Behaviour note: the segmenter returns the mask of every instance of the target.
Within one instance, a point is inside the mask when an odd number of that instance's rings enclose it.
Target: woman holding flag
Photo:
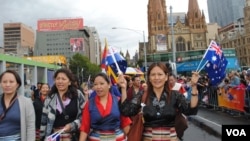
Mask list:
[[[90,98],[87,102],[83,111],[82,118],[82,123],[80,128],[81,132],[79,141],[105,141],[103,140],[112,141],[126,141],[126,133],[128,132],[131,121],[128,117],[125,117],[120,114],[119,105],[120,97],[115,95],[110,90],[111,86],[109,77],[104,73],[98,73],[94,79],[94,86],[93,88],[96,93],[96,96]],[[119,75],[118,79],[118,83],[121,88],[121,93],[126,94],[126,90],[127,86],[126,81],[123,75]]]
[[[196,84],[199,76],[197,72],[193,72],[191,80],[192,88],[192,97],[189,105],[186,101],[185,96],[177,91],[171,91],[168,83],[169,72],[165,64],[160,62],[161,63],[154,63],[150,65],[148,71],[147,78],[149,78],[147,91],[143,94],[142,99],[137,103],[132,103],[127,100],[127,95],[123,93],[122,96],[121,113],[127,116],[133,116],[141,112],[142,112],[144,124],[144,128],[142,134],[141,140],[146,141],[158,140],[159,141],[178,141],[177,132],[175,125],[176,123],[175,118],[177,117],[178,111],[184,114],[188,115],[197,113],[198,99],[198,92]],[[141,133],[135,133],[136,135]]]
[[[81,122],[82,109],[83,109],[85,102],[84,96],[80,90],[76,86],[74,83],[75,81],[72,73],[69,69],[63,68],[56,71],[54,75],[54,84],[51,89],[44,103],[43,111],[41,120],[40,135],[41,139],[54,140],[59,136],[61,141],[70,141],[74,138],[77,137],[76,134],[79,130]]]

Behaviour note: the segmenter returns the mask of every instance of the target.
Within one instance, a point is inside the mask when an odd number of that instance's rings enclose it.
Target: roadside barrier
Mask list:
[[[222,88],[214,87],[208,87],[208,92],[202,99],[202,103],[206,105],[215,109],[219,109],[229,111],[235,111],[241,113],[245,113],[245,115],[249,114],[250,116],[250,91],[240,88],[234,87],[236,88],[228,88],[228,89],[221,87]]]

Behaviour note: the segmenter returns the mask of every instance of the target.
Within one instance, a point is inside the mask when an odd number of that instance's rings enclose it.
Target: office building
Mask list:
[[[101,63],[100,62],[100,57],[96,54],[100,52],[101,51],[96,48],[100,47],[100,43],[98,34],[95,28],[90,28],[86,26],[84,26],[83,22],[83,18],[70,18],[66,19],[49,19],[39,20],[38,23],[38,27],[37,31],[36,46],[34,52],[36,56],[58,55],[62,55],[66,57],[68,63],[70,59],[74,54],[79,53],[89,58],[90,62],[97,64]],[[59,62],[54,62],[57,63],[61,63]]]
[[[222,48],[235,48],[238,61],[238,64],[242,67],[250,68],[250,56],[249,58],[250,50],[250,7],[250,0],[245,0],[244,14],[244,18],[236,22],[238,24],[233,24],[222,29],[221,30],[223,34],[223,38],[221,38],[221,44]],[[243,27],[238,25],[244,25],[244,28],[241,28]],[[238,69],[240,68],[236,68],[234,69]]]
[[[35,39],[35,34],[34,30],[30,27],[29,27],[22,23],[4,23],[4,53],[9,54],[13,54],[17,55],[17,52],[18,53],[22,53],[17,56],[24,56],[22,55],[28,56],[32,55],[32,50],[34,49]],[[26,51],[21,51],[18,49],[22,49]]]
[[[244,16],[243,9],[245,5],[245,0],[207,0],[208,12],[209,18],[209,22],[212,23],[217,23],[222,27],[230,24],[236,21]]]
[[[94,27],[89,27],[85,26],[84,29],[86,29],[90,36],[89,37],[89,47],[91,47],[87,50],[89,51],[90,62],[97,64],[100,64],[101,58],[101,51],[102,53],[101,46],[101,41],[99,37],[99,35],[96,28]]]

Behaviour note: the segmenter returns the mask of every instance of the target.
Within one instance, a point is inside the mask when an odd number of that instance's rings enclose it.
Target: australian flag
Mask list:
[[[216,43],[217,42],[212,41],[207,51],[207,54],[205,55],[205,59],[208,61],[205,67],[205,71],[206,71],[209,77],[210,81],[211,84],[215,86],[216,85],[220,84],[226,76],[226,69],[228,62],[225,57],[222,50],[221,49]]]
[[[221,63],[221,60],[223,56],[222,55],[223,53],[220,47],[216,42],[212,40],[208,48],[204,58],[206,58],[204,59],[212,63],[214,67],[220,67]]]

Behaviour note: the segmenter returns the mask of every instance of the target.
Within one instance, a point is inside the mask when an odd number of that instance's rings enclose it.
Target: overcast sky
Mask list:
[[[147,5],[149,0],[2,0],[0,6],[1,11],[0,14],[0,46],[3,46],[3,23],[16,22],[21,22],[32,27],[35,31],[37,28],[37,20],[42,19],[60,18],[77,17],[82,17],[84,20],[84,25],[96,28],[99,34],[101,42],[103,48],[105,37],[107,40],[109,45],[111,45],[124,52],[128,50],[131,56],[132,57],[138,48],[138,43],[143,41],[142,31],[145,31],[146,41],[147,41],[148,30],[147,29]],[[169,6],[171,5],[173,8],[173,12],[187,12],[188,6],[188,0],[166,0],[167,11],[169,12]],[[207,0],[198,0],[199,5],[200,9],[204,11],[206,15],[206,19],[208,19],[207,8]],[[134,30],[138,30],[138,32],[130,31],[132,30],[116,29],[112,29],[112,27],[117,27],[133,29]]]

